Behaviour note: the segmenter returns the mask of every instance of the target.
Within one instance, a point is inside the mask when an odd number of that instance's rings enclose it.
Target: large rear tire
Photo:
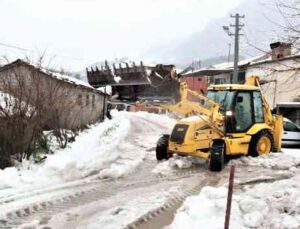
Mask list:
[[[214,142],[211,148],[210,159],[209,163],[209,167],[211,171],[221,171],[224,167],[226,161],[225,148],[225,143],[223,142]]]
[[[157,143],[156,150],[156,157],[158,161],[165,159],[168,159],[169,157],[168,153],[168,149],[169,135],[162,135],[164,136],[160,137]]]
[[[262,130],[253,136],[250,142],[248,154],[249,155],[253,157],[256,157],[262,155],[267,155],[271,152],[272,152],[274,145],[274,140],[272,134],[267,130]]]

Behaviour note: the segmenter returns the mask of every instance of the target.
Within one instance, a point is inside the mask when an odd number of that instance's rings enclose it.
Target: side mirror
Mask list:
[[[238,96],[237,99],[237,103],[242,103],[243,101],[243,97],[242,96]]]

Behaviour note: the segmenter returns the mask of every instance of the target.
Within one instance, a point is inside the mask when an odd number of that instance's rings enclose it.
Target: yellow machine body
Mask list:
[[[249,92],[253,101],[255,96],[257,102],[251,102],[252,106],[253,114],[246,114],[246,116],[252,115],[252,120],[256,120],[257,116],[262,117],[260,121],[252,123],[246,130],[241,131],[227,130],[231,128],[229,120],[234,120],[232,127],[244,122],[235,117],[238,113],[239,100],[241,99],[233,96],[233,106],[236,108],[221,112],[219,107],[223,106],[212,99],[188,90],[184,82],[181,86],[181,92],[182,98],[180,102],[174,105],[166,106],[164,108],[186,116],[176,124],[169,139],[168,144],[167,151],[169,155],[173,154],[186,155],[202,158],[209,160],[211,159],[211,153],[213,142],[222,142],[226,156],[243,155],[248,155],[251,147],[259,154],[268,154],[270,150],[277,151],[281,151],[281,140],[283,125],[283,120],[282,116],[273,115],[267,102],[261,93],[259,78],[255,76],[248,79],[244,85],[237,85],[231,84],[210,86],[207,93],[221,91],[225,93],[228,92],[237,96],[243,95],[246,99]],[[203,104],[192,102],[187,100],[187,95],[189,91],[203,100]],[[261,105],[261,109],[255,108]],[[252,143],[255,142],[255,146],[251,146]]]

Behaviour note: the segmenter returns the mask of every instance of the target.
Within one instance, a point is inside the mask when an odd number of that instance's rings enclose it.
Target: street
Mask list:
[[[162,116],[145,114],[123,113],[123,118],[130,120],[130,127],[127,135],[114,151],[122,152],[121,156],[116,157],[115,161],[111,162],[111,167],[118,165],[113,171],[118,171],[118,167],[123,168],[126,164],[131,166],[130,170],[121,177],[107,176],[111,173],[103,173],[104,170],[97,174],[90,175],[82,179],[75,180],[58,185],[53,184],[46,187],[5,196],[0,198],[0,210],[6,214],[0,222],[2,228],[124,228],[134,226],[138,228],[163,228],[171,223],[177,210],[188,196],[197,195],[204,186],[218,187],[227,184],[229,173],[229,165],[220,173],[209,172],[206,162],[177,157],[163,162],[158,163],[155,158],[155,142],[158,136],[165,131],[170,131],[171,127],[159,121]],[[253,164],[257,160],[253,158],[252,163],[244,165],[237,163],[235,191],[241,190],[245,185],[269,182],[288,178],[292,175],[284,168],[272,169]],[[128,161],[133,160],[132,153],[144,155],[136,164]]]

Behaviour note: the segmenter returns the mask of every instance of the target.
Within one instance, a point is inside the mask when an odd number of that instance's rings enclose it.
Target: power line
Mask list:
[[[23,51],[30,51],[27,49],[16,46],[7,44],[0,42],[0,46],[2,46],[10,48],[17,49]]]
[[[33,50],[25,48],[18,46],[13,45],[1,42],[0,41],[0,46],[2,46],[8,48],[15,49],[21,51],[29,52],[34,53],[38,51],[34,50]],[[62,55],[57,55],[45,54],[45,56],[52,57],[56,57],[60,58],[73,60],[80,61],[87,61],[87,60],[87,59],[75,57],[66,56]],[[89,61],[95,61],[93,60],[88,60]]]

